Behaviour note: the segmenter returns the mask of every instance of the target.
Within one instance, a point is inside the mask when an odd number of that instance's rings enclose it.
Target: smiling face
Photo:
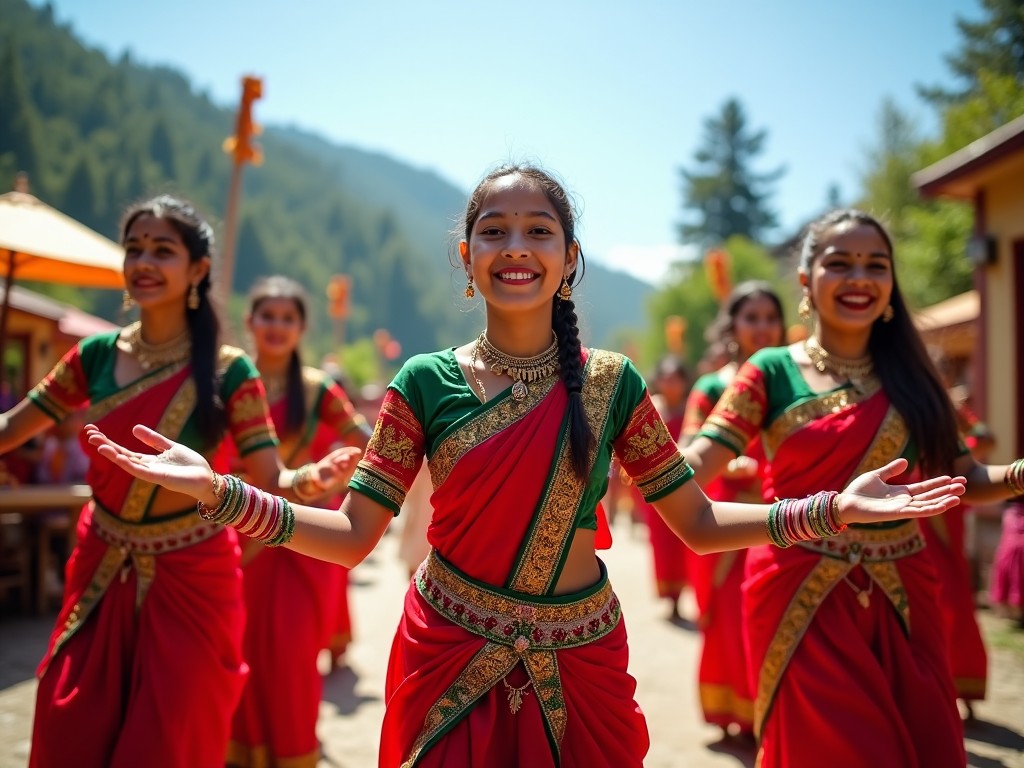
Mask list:
[[[575,243],[567,244],[567,237],[554,206],[538,185],[516,174],[497,178],[491,185],[479,208],[479,213],[468,234],[468,241],[460,243],[460,254],[467,273],[471,275],[477,287],[491,308],[515,311],[524,311],[550,304],[564,277],[570,275],[576,267],[578,249]]]
[[[305,320],[295,300],[288,297],[268,297],[260,300],[253,309],[247,321],[247,326],[253,336],[257,356],[284,357],[290,356],[298,347],[305,328]]]
[[[841,333],[859,333],[869,331],[873,323],[880,318],[888,305],[893,291],[893,265],[890,249],[884,237],[873,225],[855,221],[845,221],[826,230],[818,239],[816,252],[808,273],[801,271],[801,282],[810,297],[823,329]]]
[[[762,292],[750,296],[739,306],[733,319],[733,335],[739,347],[739,356],[744,360],[762,348],[781,345],[784,341],[785,331],[782,318],[776,302]]]
[[[169,221],[149,214],[142,214],[133,221],[125,234],[123,271],[128,292],[144,311],[167,306],[184,311],[186,296],[192,284],[199,282],[209,270],[209,258],[205,257],[191,262],[188,250],[177,230]]]

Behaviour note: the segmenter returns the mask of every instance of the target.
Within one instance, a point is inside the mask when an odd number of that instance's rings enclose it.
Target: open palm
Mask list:
[[[946,511],[959,503],[959,496],[965,492],[965,477],[942,476],[904,485],[890,485],[885,481],[907,470],[908,462],[901,457],[878,469],[859,475],[843,492],[841,498],[841,518],[844,523],[870,523],[903,518],[932,516]]]
[[[196,451],[170,440],[159,433],[143,425],[136,425],[133,429],[134,436],[159,453],[147,454],[132,451],[112,441],[95,426],[90,424],[85,427],[87,441],[96,447],[99,454],[130,474],[138,478],[193,497],[214,506],[217,502],[212,493],[212,470],[204,457]]]

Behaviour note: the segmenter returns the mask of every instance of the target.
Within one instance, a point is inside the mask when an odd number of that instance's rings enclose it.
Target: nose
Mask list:
[[[522,234],[510,231],[500,255],[511,258],[525,258],[529,252],[525,238]]]

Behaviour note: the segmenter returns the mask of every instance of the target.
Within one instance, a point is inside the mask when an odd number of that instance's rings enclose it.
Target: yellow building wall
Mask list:
[[[987,376],[987,422],[995,434],[997,445],[989,460],[1004,464],[1016,458],[1017,434],[1017,384],[1016,339],[1021,330],[1015,326],[1014,288],[1016,280],[1024,280],[1024,276],[1014,275],[1012,244],[1015,240],[1024,239],[1024,187],[1019,180],[1004,177],[985,184],[986,232],[997,239],[997,263],[986,268],[986,301],[983,309],[986,326]]]

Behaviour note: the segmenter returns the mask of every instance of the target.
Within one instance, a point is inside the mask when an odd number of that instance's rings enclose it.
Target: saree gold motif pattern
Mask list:
[[[812,399],[796,404],[777,417],[764,431],[763,442],[767,456],[771,458],[786,439],[807,425],[825,416],[838,413],[850,405],[865,401],[879,390],[881,385],[876,377],[862,383],[863,392],[852,387],[817,395]]]
[[[353,478],[378,493],[399,509],[402,504],[415,475],[415,458],[423,444],[423,432],[418,420],[402,397],[390,389],[380,411],[373,434],[368,444],[363,458],[358,464]],[[411,456],[413,465],[408,466],[408,460]]]
[[[439,614],[470,632],[493,642],[510,646],[520,654],[544,650],[556,650],[584,645],[604,636],[616,626],[621,616],[621,608],[607,580],[592,594],[576,600],[557,603],[532,602],[525,596],[514,597],[474,584],[455,573],[432,551],[414,576],[417,589]]]
[[[521,660],[530,677],[554,744],[557,749],[564,734],[568,717],[560,681],[556,651],[591,643],[605,636],[617,626],[621,616],[620,606],[606,577],[592,593],[576,599],[567,596],[564,602],[544,602],[531,600],[527,595],[513,596],[470,581],[457,573],[432,550],[417,572],[414,580],[418,592],[443,617],[488,641],[483,649],[492,648],[488,659],[502,658],[493,647],[504,647],[512,652],[513,666]],[[499,681],[487,675],[469,675],[464,672],[428,714],[413,752],[414,756],[465,713],[468,708]]]
[[[807,629],[817,609],[832,590],[854,566],[848,562],[822,557],[803,581],[793,597],[782,618],[766,653],[760,671],[754,706],[754,731],[756,736],[761,736],[764,723],[784,672],[794,652]]]
[[[156,431],[172,440],[176,439],[195,406],[196,394],[194,380],[189,376],[181,384],[168,405],[155,428]],[[136,478],[132,481],[120,514],[121,519],[131,522],[137,522],[143,518],[147,507],[158,489],[154,484]]]
[[[870,446],[857,468],[846,481],[847,486],[853,479],[865,472],[880,468],[903,454],[909,439],[909,433],[906,425],[902,417],[896,409],[890,406]]]
[[[534,523],[509,583],[512,590],[529,594],[543,595],[552,587],[561,566],[564,549],[572,531],[577,512],[586,488],[586,482],[577,475],[571,464],[568,440],[565,435],[558,453],[556,467],[534,516]],[[588,467],[593,467],[597,448],[603,436],[613,397],[625,368],[623,356],[595,349],[590,355],[585,366],[582,398],[586,415],[596,438],[594,448],[588,458]]]
[[[109,546],[89,585],[66,619],[63,630],[54,645],[54,654],[82,625],[110,584],[119,573],[126,579],[129,559],[137,573],[136,608],[140,607],[155,575],[157,556],[194,545],[211,538],[223,530],[222,526],[213,525],[191,514],[176,518],[145,523],[129,523],[105,510],[95,502],[91,502],[93,515],[91,526],[93,532]]]
[[[516,401],[509,396],[491,405],[469,419],[441,440],[428,462],[433,486],[435,490],[443,484],[460,459],[468,452],[488,439],[519,422],[550,393],[559,379],[555,377],[549,377],[535,383],[529,390],[524,400]]]
[[[627,441],[629,447],[623,457],[624,461],[631,462],[648,457],[654,454],[672,439],[665,425],[660,419],[653,423],[644,425],[638,434],[631,436]]]
[[[482,695],[492,688],[508,674],[520,662],[520,657],[512,648],[488,642],[477,653],[458,677],[432,706],[424,719],[424,725],[412,748],[410,755],[402,764],[401,768],[412,768],[425,750],[430,746],[462,717]]]
[[[733,384],[724,393],[701,429],[712,433],[740,456],[744,453],[748,445],[760,429],[764,418],[767,398],[763,377],[758,370],[756,378],[751,378],[742,367]]]
[[[50,376],[34,388],[33,393],[37,399],[40,406],[58,420],[63,420],[76,406],[80,402],[87,398],[86,394],[80,391],[75,371],[65,360],[61,360],[54,369]]]
[[[93,422],[98,421],[126,403],[138,397],[150,389],[176,376],[186,367],[187,363],[169,366],[135,381],[107,397],[91,403],[87,411],[87,418]]]
[[[900,617],[905,632],[909,635],[911,627],[910,622],[910,609],[909,598],[903,585],[897,568],[894,562],[867,562],[862,565],[874,582],[878,584],[888,598]]]

